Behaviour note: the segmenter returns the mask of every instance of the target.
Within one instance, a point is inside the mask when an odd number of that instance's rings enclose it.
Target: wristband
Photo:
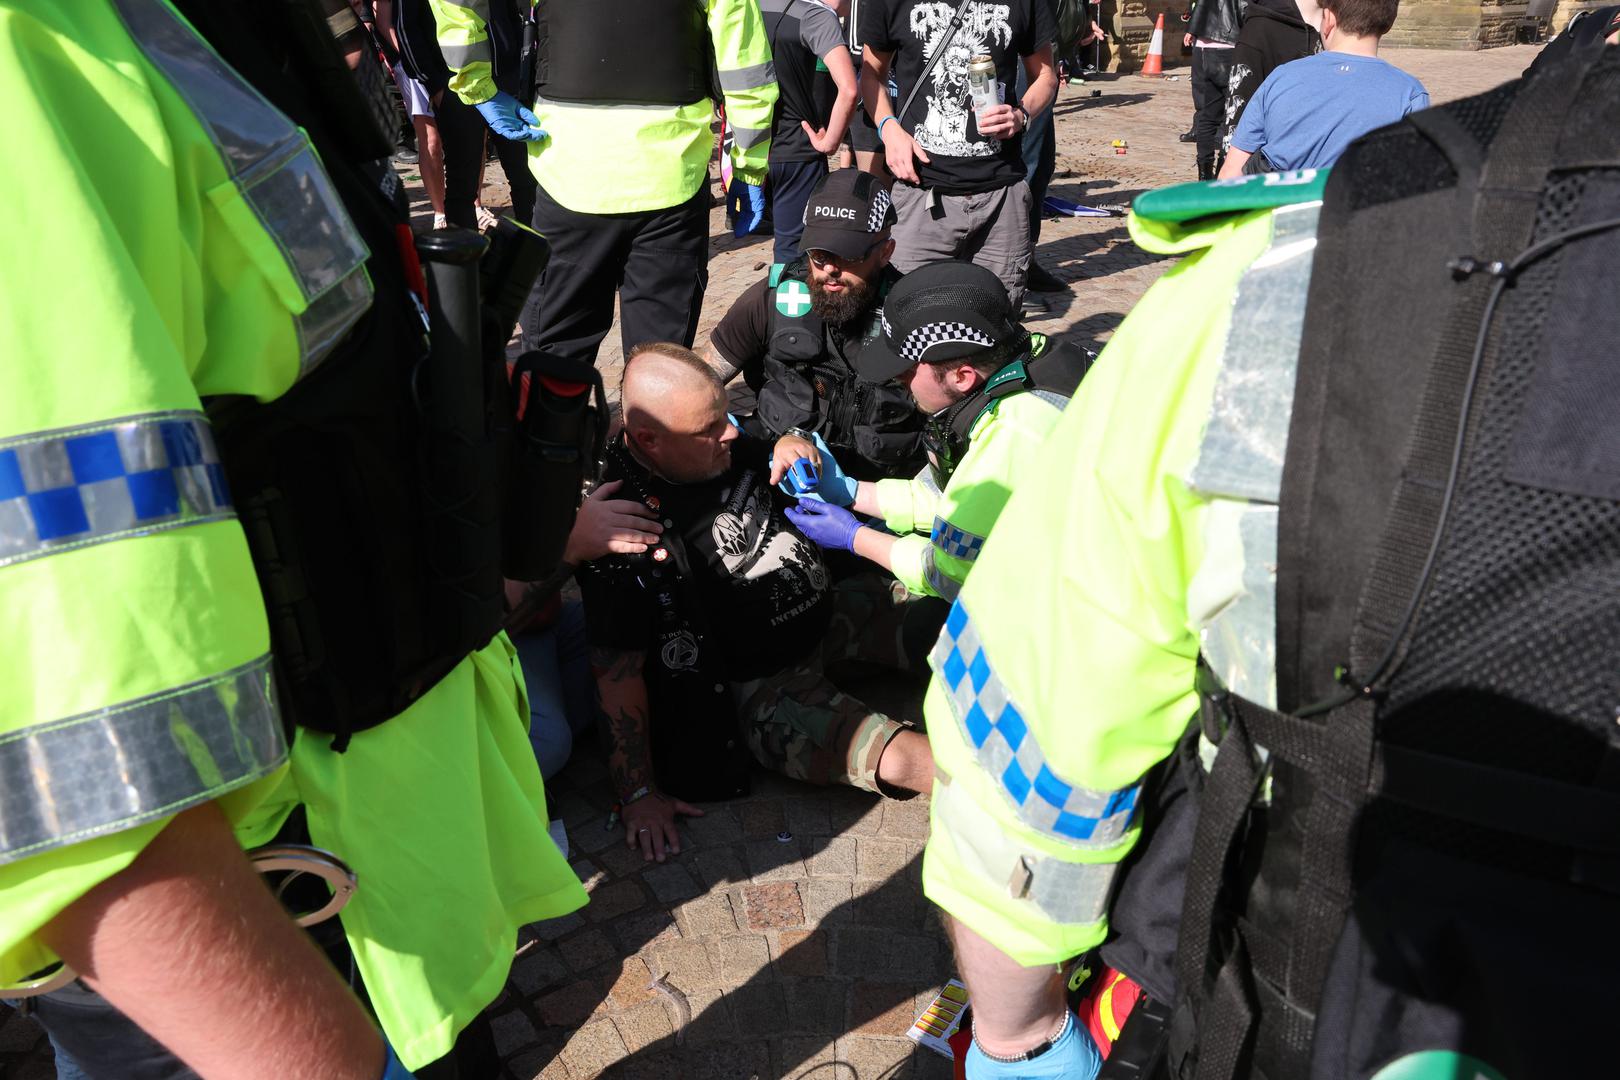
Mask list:
[[[652,787],[645,785],[623,797],[620,802],[621,808],[626,807],[639,800],[652,794]]]
[[[1030,124],[1030,117],[1028,112],[1020,105],[1014,107],[1016,113],[1020,116],[1022,121],[1020,131],[1027,131]]]
[[[898,119],[892,114],[884,118],[879,124],[877,128],[877,136],[881,142],[883,139],[883,128],[886,123]]]
[[[1065,1014],[1057,1029],[1045,1040],[1028,1050],[1016,1055],[1005,1056],[992,1054],[985,1050],[976,1033],[976,1021],[970,1020],[970,1031],[973,1041],[978,1047],[979,1052],[991,1061],[1000,1064],[1012,1064],[1034,1060],[1047,1052],[1067,1033],[1074,1018],[1073,1012],[1065,1009]]]

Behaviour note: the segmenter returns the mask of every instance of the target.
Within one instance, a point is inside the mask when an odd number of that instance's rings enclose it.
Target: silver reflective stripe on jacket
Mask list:
[[[0,567],[54,553],[119,539],[235,517],[212,431],[202,413],[163,412],[0,440]]]
[[[210,800],[271,773],[285,757],[286,747],[274,695],[269,655],[217,676],[76,716],[46,722],[0,736],[0,864],[103,834],[124,830]]]
[[[300,376],[312,371],[371,305],[372,289],[363,265],[369,253],[304,134],[233,70],[161,0],[115,0],[133,41],[186,101],[211,136],[241,194],[280,251],[309,308],[297,320],[300,343]]]
[[[450,44],[440,41],[438,45],[446,65],[454,71],[458,72],[476,62],[493,63],[493,54],[490,42],[487,38],[481,41],[458,45]]]
[[[1279,209],[1272,215],[1272,239],[1268,249],[1250,265],[1237,286],[1225,348],[1198,457],[1187,480],[1190,486],[1213,500],[1204,525],[1206,556],[1189,591],[1189,608],[1201,621],[1201,650],[1206,662],[1228,690],[1262,704],[1275,704],[1275,611],[1278,503],[1320,206],[1317,201]]]
[[[1019,846],[992,815],[985,814],[961,788],[939,773],[932,806],[940,825],[934,843],[951,843],[962,864],[985,880],[991,888],[1032,905],[1045,920],[1080,927],[1098,922],[1105,917],[1118,866],[1117,862],[1075,862],[1042,855]]]
[[[1251,264],[1237,285],[1227,338],[1204,436],[1189,482],[1202,493],[1277,502],[1293,400],[1293,393],[1313,256],[1320,202],[1279,208],[1272,216],[1272,239],[1268,249]]]
[[[721,89],[725,92],[738,92],[770,85],[776,82],[773,61],[770,60],[744,68],[720,71],[718,76]]]
[[[956,600],[961,588],[961,583],[947,573],[938,565],[937,556],[938,549],[931,545],[924,550],[923,561],[924,580],[937,596],[949,602]]]

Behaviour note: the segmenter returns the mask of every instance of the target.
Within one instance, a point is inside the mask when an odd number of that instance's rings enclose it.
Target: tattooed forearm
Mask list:
[[[643,653],[595,648],[592,658],[603,713],[606,718],[612,747],[608,763],[613,782],[621,795],[655,783],[650,750],[650,724],[646,684],[643,675]]]
[[[711,344],[703,358],[724,384],[728,383],[742,371],[741,366],[732,363],[721,354],[718,349]]]
[[[652,786],[653,779],[647,718],[644,711],[627,707],[608,714],[607,721],[613,749],[608,762],[610,773],[617,788],[621,794],[632,792],[644,786]]]

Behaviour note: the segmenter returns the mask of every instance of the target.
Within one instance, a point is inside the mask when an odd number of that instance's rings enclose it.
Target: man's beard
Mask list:
[[[858,286],[848,276],[841,280],[842,290],[837,293],[827,293],[819,282],[812,277],[809,283],[812,313],[826,324],[842,325],[869,310],[875,294],[875,288],[872,283],[863,281]]]

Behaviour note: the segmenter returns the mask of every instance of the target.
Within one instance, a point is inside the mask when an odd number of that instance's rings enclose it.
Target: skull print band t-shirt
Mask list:
[[[679,485],[651,475],[620,446],[610,455],[603,481],[626,481],[613,498],[640,499],[654,511],[679,544],[659,543],[644,555],[608,557],[597,562],[581,578],[591,646],[632,652],[649,649],[660,634],[659,585],[671,574],[684,574],[683,597],[695,597],[703,625],[693,628],[695,648],[716,648],[728,680],[745,681],[773,673],[811,654],[825,634],[831,611],[830,579],[819,548],[800,533],[781,513],[792,501],[769,484],[770,444],[745,437],[733,441],[731,467],[714,480]],[[697,657],[661,657],[666,666],[678,666]]]
[[[899,93],[893,107],[903,104],[936,50],[944,51],[900,122],[931,160],[917,165],[922,187],[946,194],[973,194],[1008,187],[1024,177],[1020,136],[1001,140],[980,134],[969,92],[969,61],[976,56],[990,55],[995,65],[999,101],[1015,104],[1017,71],[1024,58],[1053,41],[1056,31],[1051,0],[969,0],[956,32],[947,34],[958,4],[952,0],[863,0],[858,9],[858,33],[864,47],[891,54],[891,67]]]

